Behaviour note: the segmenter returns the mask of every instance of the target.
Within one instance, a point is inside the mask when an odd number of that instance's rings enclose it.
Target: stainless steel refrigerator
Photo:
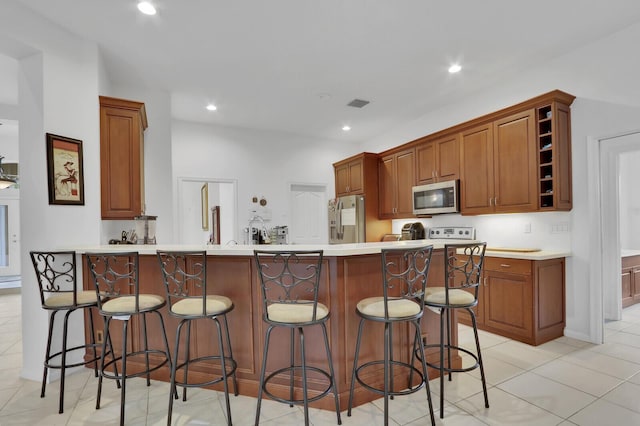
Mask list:
[[[329,244],[356,243],[365,242],[366,237],[365,230],[365,209],[364,196],[353,195],[351,196],[345,196],[330,200],[328,204],[329,240]]]

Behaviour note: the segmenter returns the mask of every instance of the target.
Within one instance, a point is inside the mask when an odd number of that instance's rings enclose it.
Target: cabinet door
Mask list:
[[[496,121],[494,126],[494,203],[496,212],[518,212],[535,211],[537,207],[537,153],[535,137],[535,113],[533,109]]]
[[[416,166],[416,173],[418,184],[427,184],[435,182],[436,158],[435,147],[437,146],[432,142],[427,142],[416,147],[416,157],[417,161]]]
[[[632,282],[632,268],[623,268],[621,273],[622,291],[622,307],[625,308],[633,304],[634,303],[633,299]]]
[[[460,137],[460,173],[461,177],[460,190],[461,213],[466,214],[477,214],[490,213],[494,211],[493,203],[494,191],[493,184],[494,180],[493,167],[493,139],[492,124],[489,123],[463,132]]]
[[[632,291],[633,303],[637,303],[640,302],[640,266],[634,266],[631,272],[631,287]]]
[[[389,218],[394,216],[396,201],[395,197],[396,195],[394,187],[395,187],[395,167],[396,165],[394,155],[390,155],[380,159],[378,172],[379,186],[379,216]]]
[[[437,166],[436,173],[436,177],[438,181],[445,181],[457,179],[459,176],[460,163],[459,148],[459,141],[457,134],[434,141],[436,161]]]
[[[396,176],[395,182],[396,196],[396,215],[400,217],[408,217],[413,215],[412,188],[415,184],[415,175],[414,170],[415,164],[414,151],[410,149],[409,151],[398,153],[396,157],[396,164],[395,168]]]
[[[102,106],[100,121],[101,128],[100,149],[101,179],[101,211],[103,219],[131,219],[141,214],[143,206],[143,127],[140,117],[140,112],[131,109]]]
[[[484,322],[486,326],[505,332],[505,336],[513,335],[527,338],[531,338],[533,331],[533,301],[531,276],[486,270],[486,286],[484,290],[485,302],[484,300],[485,315]]]
[[[348,195],[349,191],[349,164],[345,164],[340,166],[336,166],[335,171],[335,175],[336,197]]]
[[[362,194],[364,190],[364,179],[363,160],[360,159],[349,163],[349,194]]]

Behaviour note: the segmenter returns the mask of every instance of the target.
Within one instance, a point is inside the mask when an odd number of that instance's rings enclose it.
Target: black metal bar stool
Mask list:
[[[234,395],[238,395],[236,372],[237,364],[233,357],[226,315],[234,309],[233,301],[224,296],[209,294],[207,283],[207,274],[206,251],[164,251],[158,250],[157,255],[162,273],[169,305],[169,314],[181,320],[177,330],[171,377],[171,390],[169,398],[168,419],[167,424],[171,425],[175,385],[183,387],[183,401],[186,401],[187,387],[201,387],[223,382],[224,388],[228,425],[232,424],[231,412],[229,399],[228,378],[232,376],[234,385]],[[197,320],[209,320],[215,327],[217,334],[218,354],[198,354],[192,359],[190,338],[192,322]],[[194,382],[193,379],[189,380],[189,367],[210,365],[212,361],[219,365],[220,374],[210,380]],[[186,332],[184,350],[184,361],[179,362],[178,358],[182,329],[186,324]],[[176,375],[182,369],[183,379],[179,382]],[[224,322],[224,327],[221,326],[220,321]]]
[[[388,425],[389,399],[395,396],[414,393],[425,387],[432,426],[435,424],[427,367],[425,359],[420,322],[424,311],[424,296],[432,252],[432,245],[417,248],[383,249],[381,253],[383,276],[382,288],[384,296],[370,297],[362,300],[357,304],[356,313],[360,318],[350,388],[348,413],[350,417],[356,381],[365,388],[384,397],[384,426]],[[358,365],[363,328],[366,321],[384,323],[384,359],[371,361]],[[411,354],[411,363],[395,359],[393,355],[393,324],[404,323],[411,323],[414,328],[413,350],[407,349],[407,356]],[[384,385],[382,389],[377,385],[367,381],[360,375],[367,370],[383,364]],[[394,387],[394,370],[398,368],[408,370],[408,383],[400,388]],[[416,350],[422,365],[422,372],[414,366]],[[414,385],[413,377],[414,373],[420,380]]]
[[[486,408],[489,408],[489,404],[485,377],[478,334],[476,318],[473,309],[478,303],[478,293],[480,284],[486,244],[482,243],[456,244],[446,244],[444,248],[445,274],[445,287],[428,287],[425,296],[425,306],[440,313],[440,343],[426,345],[425,347],[439,347],[440,355],[439,364],[427,363],[430,367],[440,370],[440,418],[444,418],[444,374],[447,373],[451,382],[451,372],[466,372],[479,368],[480,370]],[[451,317],[454,309],[465,309],[471,317],[476,347],[476,354],[457,345],[451,345]],[[451,351],[461,352],[469,356],[476,362],[469,367],[453,368],[451,360]],[[445,365],[445,350],[447,355],[447,361]]]
[[[108,252],[104,253],[86,253],[87,264],[98,296],[98,309],[104,320],[104,335],[99,369],[100,373],[96,403],[96,409],[100,409],[100,403],[103,378],[114,379],[121,384],[120,424],[124,425],[126,393],[126,380],[135,377],[146,376],[147,386],[150,386],[150,373],[167,364],[171,365],[170,351],[166,334],[163,318],[159,310],[166,305],[165,297],[154,294],[141,294],[139,286],[139,256],[137,252]],[[150,313],[155,314],[159,321],[164,345],[164,349],[149,349],[146,316]],[[140,318],[140,329],[142,333],[142,347],[134,340],[131,349],[128,348],[130,320],[134,317]],[[112,320],[122,321],[122,347],[120,351],[116,351],[110,337],[110,327]],[[127,363],[137,361],[140,357],[144,358],[144,368],[138,371],[128,372]],[[157,361],[155,365],[151,365],[149,357],[153,354]],[[111,355],[111,360],[107,361],[107,355]],[[118,374],[118,364],[122,372]],[[107,370],[113,367],[113,371]]]
[[[76,260],[76,253],[72,251],[31,251],[30,255],[35,272],[39,287],[42,308],[49,311],[49,317],[48,336],[45,357],[41,393],[41,399],[45,396],[46,381],[49,369],[60,369],[61,373],[60,382],[59,413],[63,413],[64,407],[64,393],[66,369],[94,363],[94,374],[98,378],[97,362],[99,358],[96,347],[93,318],[90,312],[92,308],[97,308],[97,299],[95,291],[85,291],[77,289]],[[68,348],[68,321],[71,314],[77,309],[89,311],[91,338],[90,343]],[[63,324],[62,345],[60,351],[51,354],[52,336],[55,322],[56,314],[65,310]],[[85,350],[92,349],[93,353],[92,358],[71,363],[67,363],[67,355],[73,351]]]
[[[269,325],[266,332],[257,402],[255,425],[259,424],[262,397],[263,393],[272,399],[289,405],[302,404],[304,408],[305,425],[309,424],[308,404],[333,392],[338,425],[341,424],[339,401],[335,381],[335,376],[326,325],[330,313],[328,307],[318,301],[319,285],[324,251],[263,251],[255,250],[254,255],[260,279],[263,299],[263,320]],[[290,361],[289,366],[277,369],[266,376],[267,359],[271,334],[276,326],[290,329]],[[329,372],[307,364],[305,349],[305,341],[304,328],[319,325],[323,333]],[[281,397],[269,390],[268,385],[271,380],[286,374],[289,374],[289,397]],[[308,380],[309,372],[329,382],[324,390],[313,396],[309,397]],[[302,399],[294,397],[295,372],[301,374]],[[300,357],[296,363],[295,350],[295,331],[298,331]]]

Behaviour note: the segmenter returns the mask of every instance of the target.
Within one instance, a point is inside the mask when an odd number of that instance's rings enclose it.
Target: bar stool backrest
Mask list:
[[[85,255],[90,273],[98,296],[98,307],[102,311],[102,304],[108,300],[123,296],[135,296],[135,309],[134,313],[140,313],[139,292],[139,254],[136,252],[122,252],[114,253],[86,253]]]
[[[486,247],[486,242],[478,242],[480,243],[458,244],[445,244],[445,270],[446,304],[449,305],[449,290],[460,289],[470,291],[474,296],[476,303],[478,298],[478,291],[481,281],[481,277]]]
[[[31,251],[30,255],[39,286],[42,307],[46,309],[56,309],[73,308],[79,305],[77,294],[76,263],[76,253],[73,251],[53,251],[49,252],[39,251]],[[58,302],[53,305],[45,302],[53,296]]]
[[[268,307],[273,304],[288,304],[307,305],[312,307],[311,323],[317,321],[318,293],[323,255],[323,250],[307,251],[266,251],[254,250],[254,255],[258,269],[261,285],[263,300],[263,310],[265,319],[269,319],[267,315]]]
[[[407,249],[403,248],[385,249],[381,250],[382,257],[383,277],[383,288],[385,319],[389,319],[389,300],[406,299],[414,301],[420,306],[420,312],[422,312],[424,305],[425,292],[433,247],[429,245],[416,248]]]
[[[173,304],[186,299],[202,299],[202,316],[207,312],[206,306],[207,300],[203,296],[208,294],[207,289],[207,280],[206,251],[164,251],[158,250],[157,255],[165,286],[170,311]]]

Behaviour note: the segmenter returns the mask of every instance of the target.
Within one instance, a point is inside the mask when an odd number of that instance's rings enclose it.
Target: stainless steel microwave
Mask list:
[[[459,180],[447,181],[412,187],[413,207],[413,215],[431,215],[445,213],[455,213],[459,212]]]

